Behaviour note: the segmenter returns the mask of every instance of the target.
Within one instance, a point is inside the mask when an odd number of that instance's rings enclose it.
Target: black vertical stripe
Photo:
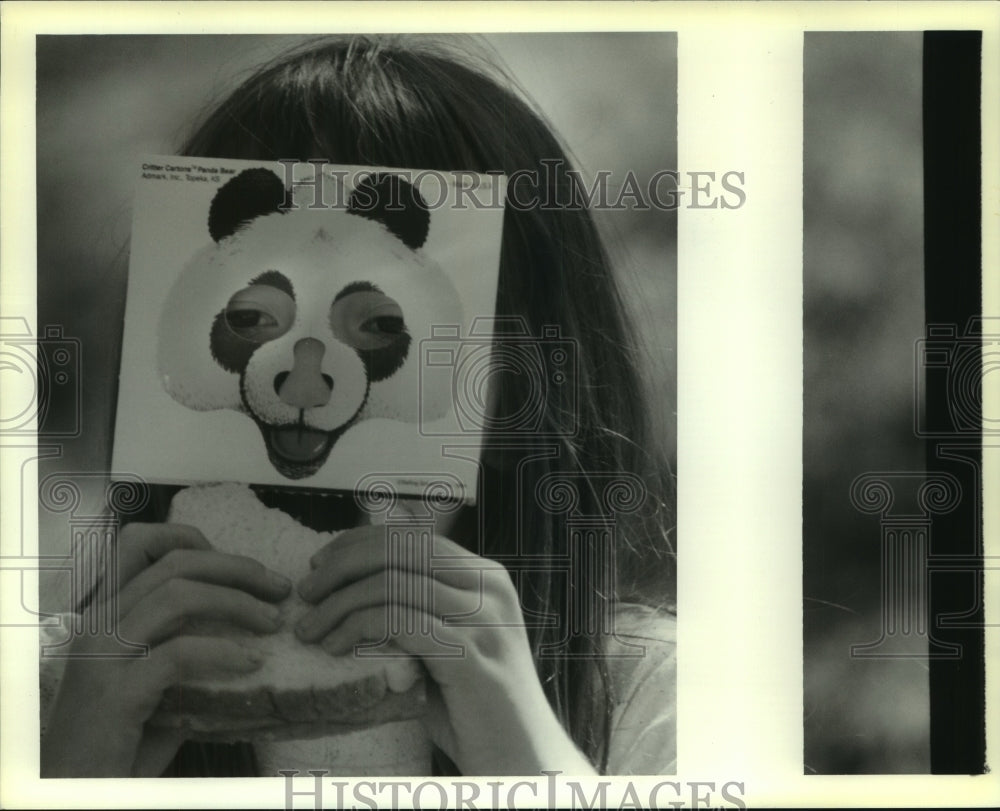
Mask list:
[[[962,391],[953,389],[958,370],[947,363],[931,371],[925,363],[925,423],[928,473],[947,472],[959,479],[962,499],[956,509],[935,519],[931,539],[930,632],[939,643],[961,645],[960,657],[932,658],[930,662],[931,730],[931,770],[939,774],[979,774],[985,771],[985,692],[983,611],[980,597],[982,549],[981,508],[979,497],[981,462],[981,428],[959,418],[954,407],[981,404],[981,381],[964,377]],[[924,34],[923,101],[925,236],[925,310],[930,342],[941,348],[953,347],[951,357],[967,368],[981,358],[974,318],[981,313],[981,161],[980,106],[982,33],[978,31],[933,31]],[[962,556],[970,561],[964,571],[935,571],[935,562],[948,555]],[[961,627],[949,627],[947,614],[966,613]]]

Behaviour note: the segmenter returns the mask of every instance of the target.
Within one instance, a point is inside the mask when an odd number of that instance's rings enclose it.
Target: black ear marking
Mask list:
[[[257,217],[275,212],[284,213],[290,203],[290,196],[279,177],[273,172],[264,168],[246,169],[230,180],[219,189],[212,201],[209,212],[208,227],[213,240],[217,242],[235,233],[239,228]]]
[[[430,214],[425,201],[418,189],[398,175],[385,173],[373,173],[362,178],[352,192],[347,209],[348,213],[364,217],[382,224],[412,250],[421,247],[426,240],[429,230]]]

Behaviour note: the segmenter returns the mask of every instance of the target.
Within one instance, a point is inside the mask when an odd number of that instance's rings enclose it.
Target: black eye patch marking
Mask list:
[[[279,337],[290,329],[294,321],[296,309],[291,282],[277,271],[269,270],[254,279],[251,284],[235,293],[230,299],[225,309],[215,316],[210,335],[210,352],[217,362],[228,371],[239,373],[243,372],[255,350],[264,343]]]
[[[407,357],[411,342],[411,336],[405,332],[400,332],[391,344],[381,348],[357,351],[368,372],[369,380],[374,383],[388,378],[401,368]]]
[[[246,368],[250,359],[260,344],[239,337],[230,327],[226,319],[226,311],[221,311],[215,317],[210,334],[210,351],[215,361],[227,371],[241,374]]]
[[[339,340],[354,349],[364,364],[370,383],[388,378],[402,366],[408,354],[411,338],[406,328],[402,309],[397,302],[385,294],[375,285],[362,281],[349,284],[338,293],[331,306],[330,321],[332,331]]]

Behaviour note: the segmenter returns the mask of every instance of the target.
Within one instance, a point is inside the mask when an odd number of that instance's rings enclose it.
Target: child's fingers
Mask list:
[[[334,592],[303,616],[296,626],[295,632],[304,642],[317,642],[339,625],[350,615],[368,607],[378,608],[382,613],[383,625],[389,609],[405,614],[404,622],[423,612],[439,615],[456,615],[476,612],[483,606],[480,591],[466,591],[442,584],[425,575],[411,571],[395,570],[390,573],[380,571]]]
[[[42,746],[41,759],[43,774],[54,777],[151,776],[161,773],[179,742],[167,734],[153,736],[145,746],[150,729],[145,724],[160,705],[164,690],[189,678],[216,678],[253,672],[262,665],[265,656],[251,644],[243,645],[231,639],[188,636],[180,636],[150,649],[148,655],[140,658],[90,658],[69,661]]]
[[[384,609],[380,607],[367,607],[354,612],[347,616],[342,623],[323,638],[320,646],[333,656],[341,656],[350,653],[355,645],[365,641],[381,641],[389,638],[404,652],[414,656],[425,657],[424,662],[434,679],[440,682],[439,668],[435,666],[442,654],[442,641],[449,639],[448,630],[444,625],[441,618],[428,613],[415,610],[413,616],[413,628],[411,632],[390,633],[386,626]],[[462,650],[448,659],[461,658],[468,651]]]
[[[296,585],[299,595],[308,602],[316,602],[336,590],[386,568],[406,570],[431,575],[437,580],[457,588],[477,589],[481,572],[493,570],[503,571],[504,567],[498,563],[478,556],[445,537],[432,536],[433,554],[422,556],[390,543],[385,526],[370,526],[349,531],[350,535],[343,540],[339,537],[314,556],[314,569]]]
[[[272,602],[283,599],[290,593],[291,583],[287,578],[269,570],[260,563],[248,557],[236,556],[210,550],[175,548],[165,554],[154,563],[136,575],[119,593],[118,599],[120,615],[124,616],[131,611],[137,601],[171,579],[186,579],[244,590],[261,599]]]
[[[151,716],[159,704],[164,690],[184,680],[200,678],[217,678],[229,675],[235,676],[257,670],[264,662],[264,654],[249,643],[245,645],[229,639],[218,637],[177,636],[153,648],[147,658],[132,662],[123,700],[134,704],[143,722]]]
[[[386,531],[386,520],[384,512],[371,513],[362,511],[361,522],[359,526],[341,531],[334,539],[312,556],[310,566],[314,569],[324,566],[335,560],[339,562],[347,550],[356,547],[364,547],[375,541],[384,540]],[[398,512],[413,516],[416,508],[409,500],[399,499],[394,508]]]
[[[369,524],[342,531],[332,540],[325,545],[310,558],[310,566],[314,569],[324,566],[335,560],[339,560],[346,550],[356,546],[364,546],[385,537],[385,531],[384,527]]]
[[[160,692],[182,679],[209,678],[243,674],[256,670],[263,664],[265,657],[262,651],[250,644],[244,644],[220,637],[177,636],[154,648],[149,655],[150,681]]]
[[[188,525],[168,523],[132,523],[121,529],[118,539],[118,563],[119,589],[127,583],[140,572],[172,550],[177,549],[211,549],[211,545],[200,531]]]
[[[138,601],[120,623],[122,637],[132,642],[154,644],[179,631],[186,622],[197,619],[221,620],[258,633],[273,633],[281,626],[280,610],[272,604],[259,600],[242,590],[189,580],[171,579],[158,586]]]

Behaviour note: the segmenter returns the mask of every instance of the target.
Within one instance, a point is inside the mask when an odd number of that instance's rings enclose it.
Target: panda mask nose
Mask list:
[[[329,402],[334,383],[331,377],[322,373],[321,364],[325,349],[324,343],[312,338],[305,338],[296,342],[293,349],[294,362],[291,372],[282,372],[274,378],[274,388],[279,397],[285,403],[299,409],[321,407]]]

